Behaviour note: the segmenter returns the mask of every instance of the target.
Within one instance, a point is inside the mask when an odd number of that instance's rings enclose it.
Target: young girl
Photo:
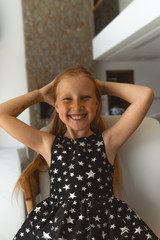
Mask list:
[[[50,83],[41,89],[33,91],[4,103],[0,107],[0,125],[12,136],[40,154],[41,158],[45,160],[49,168],[51,183],[50,197],[38,204],[34,210],[29,214],[26,220],[14,238],[14,240],[45,239],[62,240],[100,240],[104,239],[113,240],[131,239],[140,240],[144,240],[148,239],[159,240],[156,236],[138,215],[124,202],[114,196],[112,184],[115,160],[115,157],[119,149],[140,124],[148,110],[153,100],[153,93],[150,88],[136,85],[98,81],[83,67],[77,66],[68,68],[61,73]],[[55,112],[53,122],[53,126],[50,133],[39,131],[27,125],[16,118],[20,113],[30,106],[40,102],[46,102],[55,107]],[[101,99],[102,94],[117,96],[129,102],[130,105],[117,122],[111,128],[105,128],[101,115],[102,104]],[[40,158],[37,158],[28,168],[26,176],[34,171]],[[24,179],[23,174],[19,181]]]

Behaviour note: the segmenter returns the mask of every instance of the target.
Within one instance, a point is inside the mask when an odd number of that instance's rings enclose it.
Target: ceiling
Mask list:
[[[103,59],[100,60],[111,61],[160,61],[160,18],[159,18],[154,21],[150,23],[146,26],[135,33],[127,39],[126,39],[115,47],[103,55]]]

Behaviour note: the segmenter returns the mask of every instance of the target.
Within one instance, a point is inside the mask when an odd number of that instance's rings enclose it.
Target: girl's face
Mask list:
[[[68,76],[61,80],[57,87],[56,92],[56,99],[55,106],[56,110],[59,114],[59,116],[61,120],[66,126],[67,130],[66,135],[73,136],[73,135],[78,137],[86,134],[89,133],[90,129],[90,124],[94,118],[96,114],[96,111],[98,107],[98,101],[96,95],[96,90],[94,85],[91,80],[83,76]]]

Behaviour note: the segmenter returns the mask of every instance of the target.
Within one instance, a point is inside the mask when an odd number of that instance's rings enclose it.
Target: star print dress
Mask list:
[[[59,240],[126,240],[159,240],[156,236],[140,217],[124,202],[114,197],[112,184],[114,167],[109,162],[106,156],[104,142],[100,133],[95,133],[90,136],[76,139],[70,139],[64,136],[59,136],[55,138],[52,148],[52,152],[51,165],[49,171],[51,182],[50,197],[39,203],[36,207],[28,216],[26,220],[14,238],[14,240],[46,239]]]

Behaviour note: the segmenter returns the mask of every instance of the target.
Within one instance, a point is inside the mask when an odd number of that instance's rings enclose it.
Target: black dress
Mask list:
[[[52,149],[52,155],[51,166],[49,171],[51,182],[51,192],[50,197],[38,204],[34,210],[29,214],[26,220],[14,238],[14,240],[44,239],[61,240],[127,240],[152,240],[159,240],[156,236],[141,218],[124,202],[114,197],[112,184],[114,167],[109,162],[106,157],[104,143],[101,134],[95,133],[87,137],[75,139],[70,139],[64,136],[58,136],[54,141]]]

